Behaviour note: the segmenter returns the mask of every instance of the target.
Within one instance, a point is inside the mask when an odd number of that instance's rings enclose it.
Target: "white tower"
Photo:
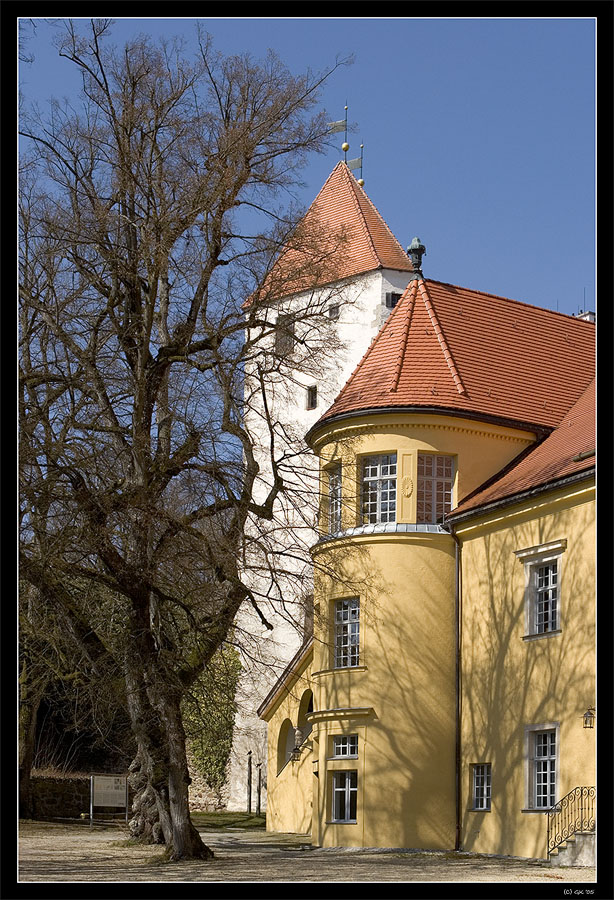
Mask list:
[[[345,239],[342,253],[315,291],[302,291],[291,249],[280,254],[279,266],[289,275],[273,304],[276,320],[308,304],[321,303],[341,345],[325,368],[308,374],[304,369],[280,376],[267,390],[268,415],[284,425],[284,432],[302,437],[332,403],[407,286],[413,265],[362,188],[362,178],[358,183],[345,163],[339,162],[331,174],[301,222],[308,229],[311,224],[343,232]],[[268,632],[251,606],[245,603],[236,621],[240,639],[244,635],[243,669],[237,695],[237,710],[228,778],[228,810],[246,810],[249,800],[248,774],[251,770],[251,810],[255,810],[259,765],[263,779],[266,774],[266,725],[258,718],[257,709],[307,636],[298,615],[303,601],[311,595],[312,581],[309,565],[301,561],[301,549],[315,542],[313,507],[306,502],[284,511],[285,523],[277,538],[286,549],[296,543],[293,578],[289,579],[287,592],[266,608],[266,617],[275,628]],[[293,461],[298,487],[317,497],[317,460],[308,453]],[[268,428],[253,407],[247,415],[247,424],[261,449],[261,471],[266,481],[269,436]],[[291,354],[293,341],[301,336],[288,329],[286,352]],[[265,804],[263,783],[262,809]]]

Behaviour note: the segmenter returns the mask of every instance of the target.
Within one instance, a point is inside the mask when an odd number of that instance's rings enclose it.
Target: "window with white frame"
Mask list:
[[[561,630],[560,591],[562,554],[566,547],[566,540],[562,540],[516,552],[516,556],[524,564],[525,572],[525,638],[533,638],[557,633]]]
[[[472,808],[476,810],[490,810],[491,806],[491,763],[485,763],[472,765]]]
[[[341,531],[342,472],[341,463],[335,465],[328,470],[328,529],[331,534],[335,534]]]
[[[396,453],[377,456],[364,457],[362,461],[362,518],[364,524],[377,523],[387,523],[396,521],[396,491],[397,457]]]
[[[422,453],[418,453],[417,490],[417,523],[437,523],[442,521],[445,514],[449,512],[452,506],[452,495],[454,476],[454,457]]]
[[[532,731],[530,735],[531,743],[531,776],[532,782],[531,787],[532,807],[539,809],[548,809],[556,804],[556,729],[541,730]]]
[[[356,757],[358,754],[358,735],[339,735],[333,737],[332,741],[333,745],[333,757],[338,758]]]
[[[359,651],[360,625],[359,619],[360,613],[360,602],[358,598],[336,600],[334,608],[334,668],[358,666],[360,657]]]
[[[357,812],[357,771],[337,771],[332,773],[332,820],[335,822],[356,822]]]
[[[532,632],[539,634],[558,629],[558,560],[533,567],[533,575],[535,583],[533,589],[534,593],[533,614],[534,618]]]

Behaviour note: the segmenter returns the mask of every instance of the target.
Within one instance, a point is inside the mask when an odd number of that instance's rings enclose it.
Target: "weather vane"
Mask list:
[[[348,125],[347,122],[347,115],[348,107],[346,103],[345,108],[345,115],[344,119],[328,123],[329,133],[332,134],[344,131],[344,141],[341,147],[344,153],[344,161],[350,171],[360,168],[360,177],[356,180],[360,186],[364,186],[364,180],[362,176],[363,162],[363,154],[364,144],[360,144],[361,156],[347,161],[347,152],[349,149],[349,144],[347,138]]]

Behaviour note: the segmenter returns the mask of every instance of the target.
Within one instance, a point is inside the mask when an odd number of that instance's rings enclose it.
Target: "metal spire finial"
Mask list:
[[[410,278],[410,280],[414,280],[415,278],[422,277],[421,265],[422,263],[422,257],[426,252],[426,248],[421,242],[419,237],[414,237],[411,243],[407,249],[407,253],[411,260],[414,272]]]
[[[364,186],[364,180],[362,176],[363,160],[363,154],[364,144],[360,143],[361,154],[359,158],[347,160],[347,152],[350,146],[348,140],[348,124],[347,120],[348,116],[348,107],[346,103],[345,108],[345,115],[344,119],[328,123],[329,133],[333,134],[344,131],[344,140],[341,147],[344,153],[344,162],[350,171],[360,168],[360,178],[356,180],[360,186]]]

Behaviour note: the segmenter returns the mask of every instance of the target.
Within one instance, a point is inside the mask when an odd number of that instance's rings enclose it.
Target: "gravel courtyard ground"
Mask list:
[[[19,883],[46,882],[150,882],[308,882],[491,882],[522,882],[560,887],[564,897],[564,887],[595,884],[595,868],[552,867],[542,860],[524,860],[459,853],[312,849],[304,835],[268,834],[261,830],[225,829],[221,831],[202,830],[203,839],[215,852],[214,860],[166,863],[161,860],[162,849],[130,844],[125,825],[96,825],[90,830],[89,825],[23,821],[19,827]]]

